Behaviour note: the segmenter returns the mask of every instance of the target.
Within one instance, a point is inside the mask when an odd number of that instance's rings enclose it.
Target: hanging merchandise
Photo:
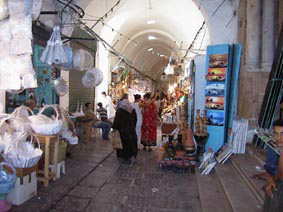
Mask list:
[[[58,64],[63,64],[67,63],[67,56],[64,50],[62,41],[61,39],[60,28],[59,26],[55,26],[53,29],[53,32],[50,38],[47,43],[47,45],[42,54],[40,58],[41,62],[42,62],[49,65],[55,64],[60,65]]]
[[[63,96],[67,94],[69,89],[67,83],[64,79],[60,78],[59,78],[55,80],[54,79],[53,83],[56,94],[60,95],[58,96]]]
[[[16,90],[9,89],[5,91],[11,94],[20,94],[26,89],[22,89]]]
[[[66,63],[65,63],[60,66],[64,71],[68,71],[73,68],[73,49],[70,47],[66,45],[63,47],[67,57],[67,59]]]
[[[95,76],[95,86],[96,86],[100,85],[103,80],[103,73],[100,69],[96,68],[92,68],[92,69],[87,72],[89,72],[93,73]]]
[[[10,27],[12,38],[10,42],[11,42],[10,54],[15,55],[30,54],[31,56],[32,52],[32,25],[32,20],[31,16],[23,16],[25,17],[15,18],[9,18]]]
[[[94,65],[94,59],[92,55],[87,51],[83,49],[76,49],[78,50],[74,50],[73,63],[73,68],[80,71],[83,71],[91,69]]]
[[[162,73],[161,77],[161,81],[168,81],[168,76],[164,73]]]
[[[32,19],[35,20],[39,17],[41,11],[43,0],[33,0],[32,8],[31,12],[32,10]]]
[[[8,9],[7,0],[0,0],[0,20],[2,20],[8,17],[9,13],[8,15]]]
[[[13,56],[1,57],[0,60],[0,89],[6,89],[17,90],[29,88],[33,88],[37,87],[37,82],[36,77],[34,73],[33,67],[30,55],[22,55],[20,56]]]
[[[96,76],[94,72],[90,70],[91,71],[87,71],[82,78],[82,83],[84,87],[89,88],[94,88],[96,85]]]

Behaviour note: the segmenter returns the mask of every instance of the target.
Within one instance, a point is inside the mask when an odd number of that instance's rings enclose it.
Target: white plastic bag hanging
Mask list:
[[[55,26],[53,29],[53,32],[50,38],[47,43],[47,45],[43,52],[42,53],[40,60],[44,63],[49,65],[56,64],[63,64],[67,63],[67,56],[64,50],[62,41],[61,39],[60,30],[59,26]]]
[[[78,50],[74,50],[73,63],[73,68],[80,71],[83,71],[91,69],[94,65],[94,57],[87,51],[83,49],[76,49]]]
[[[2,20],[8,17],[8,7],[7,0],[0,0],[0,20]]]
[[[96,77],[93,71],[87,71],[82,78],[82,83],[84,87],[89,88],[94,88],[96,85]]]
[[[57,79],[53,81],[55,91],[59,96],[63,96],[67,94],[69,89],[69,88],[66,81],[64,79],[60,78]]]

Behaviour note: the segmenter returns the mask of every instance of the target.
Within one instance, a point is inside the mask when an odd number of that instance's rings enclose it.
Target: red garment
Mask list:
[[[143,122],[141,132],[142,132],[141,141],[142,144],[148,146],[156,146],[157,132],[157,111],[156,107],[154,103],[150,103],[150,104],[144,106],[143,111]]]

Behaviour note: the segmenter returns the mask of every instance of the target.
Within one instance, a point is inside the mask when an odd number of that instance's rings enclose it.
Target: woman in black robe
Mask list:
[[[136,125],[136,113],[132,106],[128,100],[128,95],[124,95],[124,96],[120,102],[118,103],[116,112],[114,120],[112,127],[114,130],[118,130],[119,132],[122,143],[122,149],[117,149],[117,157],[120,158],[124,159],[124,162],[130,164],[131,162],[131,158],[136,158],[138,150],[137,145],[137,137],[135,129]]]

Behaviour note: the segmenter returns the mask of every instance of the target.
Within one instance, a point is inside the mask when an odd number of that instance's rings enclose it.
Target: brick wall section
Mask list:
[[[239,117],[244,118],[252,119],[254,118],[258,118],[258,117],[261,107],[264,95],[267,82],[269,77],[269,73],[265,72],[246,72],[243,70],[240,75],[241,80],[240,81],[239,99],[238,112]]]

